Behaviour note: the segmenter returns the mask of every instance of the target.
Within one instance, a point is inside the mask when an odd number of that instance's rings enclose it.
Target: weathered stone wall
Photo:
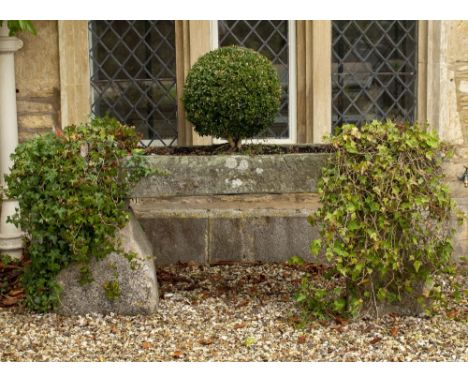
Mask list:
[[[453,100],[457,117],[454,128],[459,131],[457,135],[462,137],[461,143],[468,145],[468,21],[454,21],[446,23],[448,44],[447,49],[447,58],[449,81],[453,83],[455,88],[455,99]]]
[[[454,144],[456,155],[446,168],[446,176],[453,195],[460,209],[468,215],[468,191],[458,179],[464,172],[464,166],[468,166],[468,21],[443,21],[441,27],[441,50],[440,54],[441,60],[440,75],[440,107],[439,134],[441,138]],[[455,245],[456,256],[468,258],[468,222],[465,222],[458,230]]]
[[[25,33],[18,35],[24,43],[23,47],[16,55],[16,80],[19,136],[21,141],[35,135],[49,131],[55,126],[60,127],[60,90],[59,55],[57,21],[33,21],[37,31],[36,37]]]

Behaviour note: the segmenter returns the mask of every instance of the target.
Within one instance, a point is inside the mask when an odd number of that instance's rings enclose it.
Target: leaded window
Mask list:
[[[332,22],[332,122],[334,130],[343,124],[350,123],[360,125],[367,121],[389,119],[400,121],[414,121],[416,112],[417,22],[393,20],[389,21],[369,21],[343,20]]]
[[[175,47],[175,21],[150,21],[146,20],[134,21],[116,20],[118,21],[89,21],[92,100],[91,110],[94,115],[102,116],[107,114],[127,124],[135,126],[138,131],[143,134],[145,145],[155,144],[174,145],[177,140],[176,52]]]
[[[280,110],[275,120],[274,124],[257,138],[264,139],[287,139],[291,138],[289,115],[290,100],[289,96],[290,92],[289,33],[289,24],[287,20],[220,20],[218,23],[218,42],[220,47],[236,45],[253,49],[270,59],[278,72],[282,88],[282,95],[281,99]]]

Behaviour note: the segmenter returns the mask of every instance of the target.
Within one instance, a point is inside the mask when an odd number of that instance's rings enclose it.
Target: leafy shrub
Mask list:
[[[119,246],[115,239],[116,231],[125,225],[128,220],[126,201],[134,184],[148,173],[137,148],[139,138],[134,129],[107,118],[93,120],[86,124],[68,127],[57,135],[51,133],[34,138],[19,145],[12,157],[15,162],[7,179],[9,196],[18,200],[21,213],[17,213],[9,220],[28,233],[27,251],[31,260],[25,271],[23,280],[27,305],[34,310],[42,312],[48,311],[57,306],[60,292],[56,277],[60,270],[74,262],[81,264],[81,282],[88,282],[92,280],[88,265],[92,258],[101,259],[113,251],[119,251]],[[133,154],[127,161],[123,159]]]
[[[334,289],[316,288],[308,280],[304,280],[297,298],[310,313],[321,318],[337,315],[357,315],[364,304],[375,309],[378,316],[377,301],[393,303],[398,301],[404,296],[415,296],[415,303],[426,304],[439,295],[440,289],[433,277],[445,271],[454,271],[451,261],[453,230],[450,218],[455,209],[447,187],[443,182],[442,162],[450,153],[448,146],[440,142],[435,133],[418,126],[405,126],[375,121],[359,129],[352,125],[344,125],[340,134],[329,139],[336,152],[322,172],[318,187],[318,191],[322,205],[310,218],[310,223],[319,226],[321,238],[311,244],[312,255],[324,255],[331,264],[331,274],[340,276],[342,284]]]
[[[232,46],[220,48],[204,55],[197,61],[188,74],[184,89],[183,100],[188,120],[195,126],[195,130],[201,135],[208,135],[226,139],[230,142],[232,147],[239,147],[242,139],[253,137],[272,125],[275,117],[279,110],[281,90],[278,75],[271,62],[265,57],[250,49]]]

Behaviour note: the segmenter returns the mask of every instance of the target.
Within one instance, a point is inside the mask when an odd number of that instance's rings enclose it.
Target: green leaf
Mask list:
[[[289,265],[298,266],[305,264],[305,263],[304,259],[299,256],[291,256],[293,257],[289,258],[287,262]]]
[[[419,270],[422,264],[421,261],[417,260],[413,262],[413,265],[416,272],[419,272]]]
[[[316,256],[320,253],[322,245],[322,243],[321,239],[315,239],[317,240],[313,240],[310,246],[310,250],[312,255]]]
[[[335,300],[333,303],[334,310],[337,312],[343,312],[346,305],[346,301],[343,299],[338,299],[340,300]]]
[[[360,224],[355,220],[353,220],[348,223],[347,228],[351,231],[352,231],[356,230],[360,228]]]

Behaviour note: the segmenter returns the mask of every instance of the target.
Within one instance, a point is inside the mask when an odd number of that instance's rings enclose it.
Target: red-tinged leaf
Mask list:
[[[371,346],[372,345],[376,344],[382,340],[382,338],[380,337],[377,337],[373,338],[370,342]]]
[[[298,337],[297,343],[300,344],[304,344],[306,341],[306,336],[304,335],[302,335]]]
[[[392,337],[396,337],[399,331],[398,327],[392,327],[390,331]]]
[[[60,129],[56,127],[54,127],[54,131],[56,136],[60,137],[64,137],[63,131]]]
[[[142,348],[146,350],[150,349],[152,346],[152,344],[148,342],[143,342],[142,344]]]
[[[184,355],[185,354],[181,351],[177,350],[176,351],[172,353],[172,357],[175,359],[178,359],[183,357]]]

